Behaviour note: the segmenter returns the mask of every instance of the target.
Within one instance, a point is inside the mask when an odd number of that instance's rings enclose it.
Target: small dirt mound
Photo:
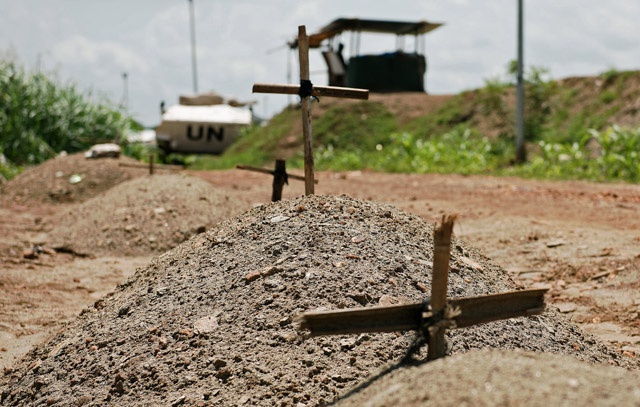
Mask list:
[[[56,224],[50,236],[50,246],[60,250],[86,255],[147,255],[153,253],[161,253],[173,248],[196,234],[201,233],[223,220],[249,209],[248,204],[218,191],[210,184],[200,178],[183,175],[166,174],[140,177],[121,183],[108,191],[81,204],[70,207],[56,220]]]
[[[355,200],[345,196],[311,196],[259,206],[196,237],[155,259],[111,295],[85,311],[58,336],[36,348],[1,379],[1,402],[8,404],[190,405],[321,406],[358,384],[383,365],[402,357],[414,339],[414,333],[369,334],[300,339],[293,319],[303,311],[422,301],[429,289],[433,250],[431,225],[392,206]],[[452,332],[448,337],[452,354],[488,347],[566,354],[586,361],[624,365],[627,361],[551,309],[542,315],[496,322]],[[449,292],[450,297],[490,294],[515,288],[503,270],[457,239],[453,246]],[[425,358],[424,349],[416,358]]]
[[[98,195],[118,184],[129,179],[147,174],[148,170],[122,166],[120,164],[135,164],[140,162],[128,157],[91,159],[86,159],[83,152],[70,155],[62,155],[26,170],[8,183],[2,186],[1,192],[2,198],[16,204],[25,205],[32,205],[42,203],[62,203],[81,202]]]
[[[340,407],[361,406],[375,407],[462,406],[466,405],[485,406],[623,406],[640,405],[640,373],[610,366],[592,365],[566,356],[515,351],[481,350],[451,357],[414,367],[400,368],[381,378],[362,391],[344,399],[335,405]]]

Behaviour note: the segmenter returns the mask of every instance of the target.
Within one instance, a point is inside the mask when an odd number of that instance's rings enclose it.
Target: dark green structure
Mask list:
[[[421,42],[424,47],[423,35],[443,25],[424,21],[412,22],[373,20],[351,19],[341,18],[332,22],[315,33],[309,36],[309,44],[311,48],[322,48],[322,53],[328,68],[330,86],[343,86],[368,89],[375,92],[425,91],[425,77],[427,66],[424,54],[418,51]],[[414,36],[415,52],[406,52],[402,50],[374,55],[359,55],[360,41],[362,32],[390,34],[396,35],[396,43],[400,49],[400,44],[404,44],[404,37],[409,35]],[[352,35],[349,49],[352,54],[347,63],[342,54],[345,45],[340,41],[341,33],[349,31]]]
[[[369,55],[357,56],[350,58],[347,73],[345,85],[349,87],[363,88],[379,92],[408,91],[424,91],[424,76],[426,72],[426,61],[423,55],[412,53],[397,52],[378,55]]]

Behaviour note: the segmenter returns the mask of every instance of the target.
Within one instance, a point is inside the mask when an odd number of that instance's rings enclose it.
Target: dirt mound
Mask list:
[[[144,176],[121,183],[108,191],[81,204],[70,207],[58,218],[50,237],[51,246],[59,250],[88,255],[103,255],[107,254],[128,255],[147,255],[151,253],[161,253],[175,247],[197,233],[201,233],[223,220],[249,209],[248,204],[219,191],[202,179],[184,175],[167,174],[163,175]]]
[[[335,405],[343,407],[358,406],[378,407],[451,406],[477,405],[488,406],[500,405],[505,406],[615,406],[640,404],[640,374],[613,367],[591,365],[566,356],[514,351],[480,350],[443,359],[419,366],[399,369],[381,378],[362,391],[346,398]]]
[[[56,337],[33,350],[1,379],[1,402],[9,404],[195,405],[310,406],[323,405],[362,381],[382,365],[402,357],[414,339],[412,332],[299,339],[292,318],[303,311],[420,301],[429,290],[432,255],[432,227],[422,219],[387,205],[355,200],[345,196],[310,196],[259,206],[200,235],[158,257],[108,297],[97,302]],[[453,332],[448,336],[452,354],[488,347],[566,354],[586,361],[624,365],[630,363],[551,309],[540,316],[502,321]],[[452,254],[449,296],[484,295],[514,288],[514,284],[503,270],[457,239]]]
[[[129,179],[146,174],[148,170],[122,166],[120,164],[135,164],[139,162],[129,157],[90,159],[86,159],[83,152],[70,155],[61,155],[34,167],[29,168],[3,186],[0,190],[2,197],[10,202],[23,205],[31,205],[40,203],[81,202],[98,195],[118,184]]]

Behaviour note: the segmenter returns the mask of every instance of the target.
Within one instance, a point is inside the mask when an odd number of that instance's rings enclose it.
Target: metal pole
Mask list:
[[[518,29],[517,64],[516,115],[516,162],[520,164],[526,162],[526,150],[524,140],[524,91],[523,68],[524,64],[523,49],[523,0],[518,0]]]
[[[292,83],[292,67],[293,47],[292,49],[290,45],[287,51],[287,83],[290,84]],[[287,108],[291,107],[292,102],[291,97],[289,94],[287,97]]]
[[[194,9],[193,0],[188,0],[189,4],[190,12],[190,22],[191,40],[192,62],[193,86],[194,93],[198,93],[197,72],[197,65],[196,48],[195,25]]]
[[[129,103],[128,92],[128,76],[127,72],[123,72],[122,74],[123,82],[123,99],[122,104],[124,109],[127,114],[128,112]]]

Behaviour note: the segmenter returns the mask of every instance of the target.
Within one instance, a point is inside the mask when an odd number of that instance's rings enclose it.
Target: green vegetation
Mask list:
[[[433,113],[400,126],[384,105],[372,102],[332,105],[313,121],[315,163],[319,170],[353,170],[366,169],[385,172],[445,173],[510,175],[540,178],[639,182],[640,178],[639,150],[640,146],[640,129],[623,129],[614,124],[627,103],[638,98],[638,85],[632,86],[632,81],[640,84],[640,73],[610,70],[594,78],[581,78],[558,82],[550,81],[546,70],[532,67],[526,74],[525,130],[529,159],[525,165],[514,166],[514,82],[510,71],[506,79],[487,79],[485,87],[452,97]],[[242,140],[220,158],[200,160],[200,168],[227,168],[237,163],[269,166],[282,150],[282,141],[292,134],[294,124],[300,120],[299,111],[291,108],[275,117],[268,126],[254,128],[246,132]],[[284,152],[290,167],[303,167],[300,135],[293,154]]]
[[[326,103],[313,122],[313,136],[316,167],[320,170],[371,170],[385,172],[446,173],[509,175],[540,178],[640,182],[640,129],[618,127],[615,123],[634,123],[633,109],[640,94],[640,73],[610,70],[594,78],[570,78],[557,82],[549,80],[547,70],[532,67],[526,74],[525,133],[528,152],[528,163],[514,167],[514,89],[513,72],[508,70],[506,77],[487,80],[483,88],[462,93],[451,98],[430,114],[400,124],[384,104],[378,102]],[[38,163],[60,151],[79,151],[99,140],[116,138],[136,125],[133,121],[105,102],[94,104],[70,86],[60,87],[42,75],[30,75],[5,62],[0,68],[0,142],[0,172],[6,179],[14,176],[22,166]],[[244,164],[271,167],[275,158],[287,158],[289,168],[303,167],[300,110],[293,107],[284,110],[264,126],[256,125],[245,130],[239,141],[221,156],[183,156],[181,160],[194,169],[222,169]],[[124,145],[125,152],[137,158],[147,159],[149,151],[136,145]]]
[[[630,130],[623,130],[615,125],[601,132],[594,130],[587,130],[582,138],[572,143],[556,143],[539,141],[540,153],[535,156],[524,166],[506,169],[503,173],[513,175],[540,178],[565,179],[580,179],[600,181],[617,181],[640,182],[640,129]]]
[[[142,129],[132,119],[105,100],[94,101],[92,97],[79,92],[74,85],[60,85],[43,73],[30,74],[13,62],[0,61],[0,174],[8,180],[16,175],[22,167],[40,163],[63,151],[71,153],[85,150],[93,144],[100,142],[120,140],[125,132]]]
[[[457,173],[470,174],[496,170],[500,167],[502,157],[509,148],[504,143],[496,142],[490,142],[488,138],[482,137],[474,131],[463,127],[459,127],[447,133],[426,139],[419,138],[409,132],[391,133],[385,140],[378,144],[374,148],[336,151],[332,146],[321,146],[316,153],[316,162],[319,169],[348,170],[353,170],[365,168],[377,171],[394,172],[439,173]]]
[[[464,92],[454,97],[438,109],[438,111],[431,115],[426,115],[418,118],[408,123],[402,130],[412,133],[419,137],[427,138],[434,134],[442,134],[461,124],[468,123],[470,119],[474,116],[474,111],[476,107],[475,99],[477,95],[470,92]]]

